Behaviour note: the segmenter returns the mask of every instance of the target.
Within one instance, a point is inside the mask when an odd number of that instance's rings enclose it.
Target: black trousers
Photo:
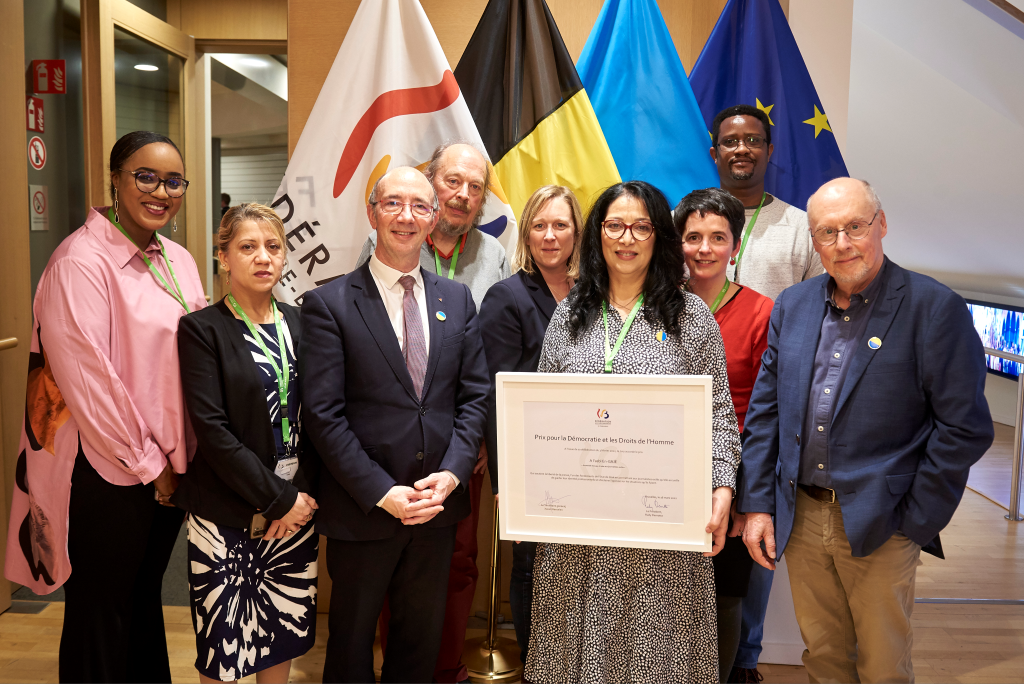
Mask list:
[[[387,647],[384,659],[381,682],[431,682],[440,646],[444,619],[449,568],[455,540],[456,524],[433,529],[417,525],[402,527],[393,538],[368,541],[342,541],[328,538],[326,551],[327,567],[333,583],[329,617],[329,634],[322,682],[374,682],[373,647],[377,620],[387,596],[390,612]]]
[[[161,506],[154,499],[154,485],[119,486],[108,483],[96,472],[80,449],[74,466],[70,499],[68,551],[73,571],[64,586],[66,601],[59,656],[59,677],[61,682],[171,682],[161,600],[162,579],[185,514],[178,509]]]
[[[520,658],[525,665],[528,653],[532,607],[533,577],[533,569],[537,547],[537,542],[513,543],[513,558],[510,582],[510,610],[518,645],[521,651]]]

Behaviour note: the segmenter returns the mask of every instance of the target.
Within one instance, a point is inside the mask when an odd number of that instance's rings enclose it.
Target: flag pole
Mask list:
[[[498,517],[498,508],[495,504],[493,517],[492,550],[490,571],[490,601],[488,611],[488,626],[487,635],[466,640],[463,657],[466,665],[470,682],[479,683],[497,683],[517,681],[521,679],[522,669],[518,645],[514,640],[496,635],[497,608],[500,601],[498,586],[500,575],[500,547]]]

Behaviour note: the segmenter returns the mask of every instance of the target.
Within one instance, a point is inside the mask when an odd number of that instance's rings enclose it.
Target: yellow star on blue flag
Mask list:
[[[779,0],[728,0],[688,79],[708,129],[719,111],[740,104],[753,105],[770,116],[770,134],[774,148],[765,176],[765,191],[794,206],[804,208],[809,197],[825,182],[848,174],[843,158],[807,68]],[[814,136],[809,135],[808,125],[814,126]],[[814,117],[802,121],[813,110]]]
[[[813,125],[815,129],[814,137],[817,138],[819,134],[822,130],[826,130],[832,132],[826,115],[820,111],[816,104],[814,107],[814,117],[803,121],[803,123]]]

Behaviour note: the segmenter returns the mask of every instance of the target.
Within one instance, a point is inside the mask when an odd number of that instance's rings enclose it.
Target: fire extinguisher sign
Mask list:
[[[31,73],[32,89],[35,94],[66,94],[66,75],[65,60],[32,60],[31,65]]]
[[[45,133],[44,102],[42,98],[29,96],[27,99],[27,130],[32,132]]]

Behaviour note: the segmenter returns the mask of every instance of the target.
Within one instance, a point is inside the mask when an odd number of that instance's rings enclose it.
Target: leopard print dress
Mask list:
[[[718,682],[715,587],[711,559],[694,552],[540,543],[535,561],[531,629],[525,680],[539,684],[567,682]],[[679,337],[666,338],[645,320],[642,307],[613,362],[614,374],[704,374],[713,376],[713,487],[734,486],[740,458],[740,440],[727,378],[726,359],[719,328],[705,303],[688,292]],[[605,330],[600,317],[574,341],[569,335],[567,298],[557,307],[546,334],[538,368],[539,372],[603,373]],[[616,340],[624,321],[613,308],[608,313],[609,339]]]

